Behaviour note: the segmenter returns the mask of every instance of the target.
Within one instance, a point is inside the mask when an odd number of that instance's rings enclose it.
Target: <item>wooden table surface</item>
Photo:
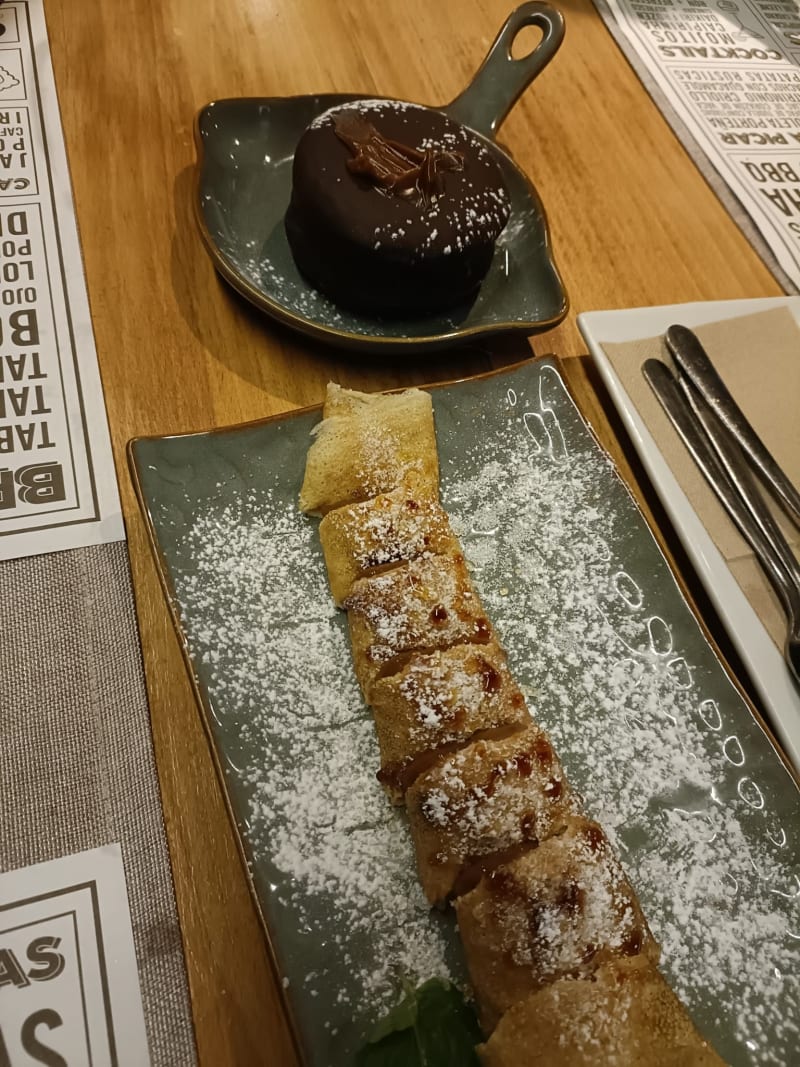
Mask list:
[[[131,436],[192,430],[250,420],[321,400],[329,378],[364,390],[458,377],[529,356],[527,339],[497,341],[391,366],[327,349],[277,327],[238,298],[216,275],[193,222],[194,116],[213,98],[357,91],[440,105],[464,88],[511,9],[509,0],[381,0],[237,0],[163,0],[125,4],[97,0],[44,0],[70,165],[96,339],[129,539],[160,784],[188,969],[200,1062],[212,1066],[297,1063],[203,732],[152,563],[126,466],[124,446]],[[531,340],[534,353],[559,353],[579,404],[635,486],[639,473],[587,357],[576,324],[577,311],[700,300],[780,295],[780,288],[701,177],[620,53],[589,0],[562,0],[568,35],[557,57],[516,104],[499,137],[537,186],[548,213],[555,252],[572,304],[562,325]]]

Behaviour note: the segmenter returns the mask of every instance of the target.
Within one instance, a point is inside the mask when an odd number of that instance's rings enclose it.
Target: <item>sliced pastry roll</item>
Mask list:
[[[400,402],[397,398],[403,398],[402,403],[406,403],[410,400],[420,404],[420,395],[429,396],[420,390],[412,388],[396,392],[365,392],[344,387],[335,382],[329,381],[326,388],[326,394],[322,412],[323,418],[334,416],[357,416],[376,409],[385,410]]]
[[[446,648],[459,643],[488,643],[493,633],[470,579],[462,554],[449,556],[424,557],[399,566],[379,575],[358,579],[343,604],[347,609],[355,671],[368,703],[372,703],[372,685],[379,678],[396,672],[411,653]]]
[[[458,542],[451,529],[448,517],[435,497],[416,492],[410,487],[404,486],[369,500],[331,510],[321,521],[319,531],[333,597],[338,606],[349,595],[357,579],[399,563],[438,554],[456,554],[459,550]]]
[[[531,719],[522,694],[511,676],[505,655],[495,640],[485,644],[461,644],[444,650],[413,654],[397,674],[373,682],[370,695],[381,755],[379,778],[395,801],[401,802],[408,786],[444,752],[460,747],[472,739],[513,732],[530,724]]]
[[[441,903],[474,887],[483,872],[507,860],[530,844],[546,838],[563,827],[569,815],[580,810],[580,800],[571,790],[548,737],[533,723],[524,730],[501,740],[480,740],[437,760],[430,769],[424,772],[405,794],[421,883],[430,903]]]
[[[459,928],[485,1031],[491,1031],[505,1010],[537,989],[560,978],[585,978],[609,959],[644,953],[657,962],[660,951],[650,932],[634,892],[599,824],[580,816],[570,817],[562,831],[484,876],[474,890],[456,901]]]
[[[402,486],[410,486],[417,492],[438,498],[438,459],[430,394],[414,389],[396,394],[358,394],[329,384],[329,398],[326,402],[323,421],[314,429],[314,441],[308,452],[304,479],[300,494],[300,508],[306,513],[322,515],[335,508],[365,500]]]
[[[697,1031],[684,1008],[647,955],[606,962],[588,979],[559,979],[514,1005],[502,1018],[488,1042],[478,1048],[483,1067],[617,1067],[725,1067],[721,1059]]]
[[[333,416],[349,416],[356,415],[379,402],[378,398],[392,394],[374,393],[368,393],[343,387],[337,383],[328,381],[322,414],[324,419]]]

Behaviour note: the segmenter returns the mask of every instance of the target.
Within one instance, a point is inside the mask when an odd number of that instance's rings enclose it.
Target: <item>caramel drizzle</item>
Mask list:
[[[441,192],[443,184],[443,172],[463,170],[463,157],[461,153],[429,148],[423,151],[385,138],[368,120],[353,112],[346,112],[334,116],[334,133],[353,152],[353,158],[347,160],[346,166],[351,173],[364,177],[387,193],[407,199],[414,199],[427,208],[434,196]]]

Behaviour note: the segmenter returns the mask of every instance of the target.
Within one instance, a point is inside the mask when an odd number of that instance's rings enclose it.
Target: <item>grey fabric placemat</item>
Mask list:
[[[609,31],[656,105],[703,176],[786,293],[791,295],[799,290],[779,265],[769,246],[753,222],[747,210],[711,162],[707,154],[695,139],[684,122],[675,111],[624,34],[605,0],[592,0]]]
[[[121,843],[152,1065],[175,1067],[197,1063],[183,953],[151,741],[150,726],[126,544],[116,543],[0,562],[0,602],[3,606],[3,633],[0,642],[0,781],[4,795],[0,823],[0,870],[13,869],[114,842]]]

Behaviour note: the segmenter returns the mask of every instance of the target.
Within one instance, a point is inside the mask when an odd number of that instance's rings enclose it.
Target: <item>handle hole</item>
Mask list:
[[[521,28],[514,37],[509,48],[509,55],[512,60],[521,60],[528,57],[533,53],[540,43],[544,35],[543,31],[537,26],[529,25]]]

